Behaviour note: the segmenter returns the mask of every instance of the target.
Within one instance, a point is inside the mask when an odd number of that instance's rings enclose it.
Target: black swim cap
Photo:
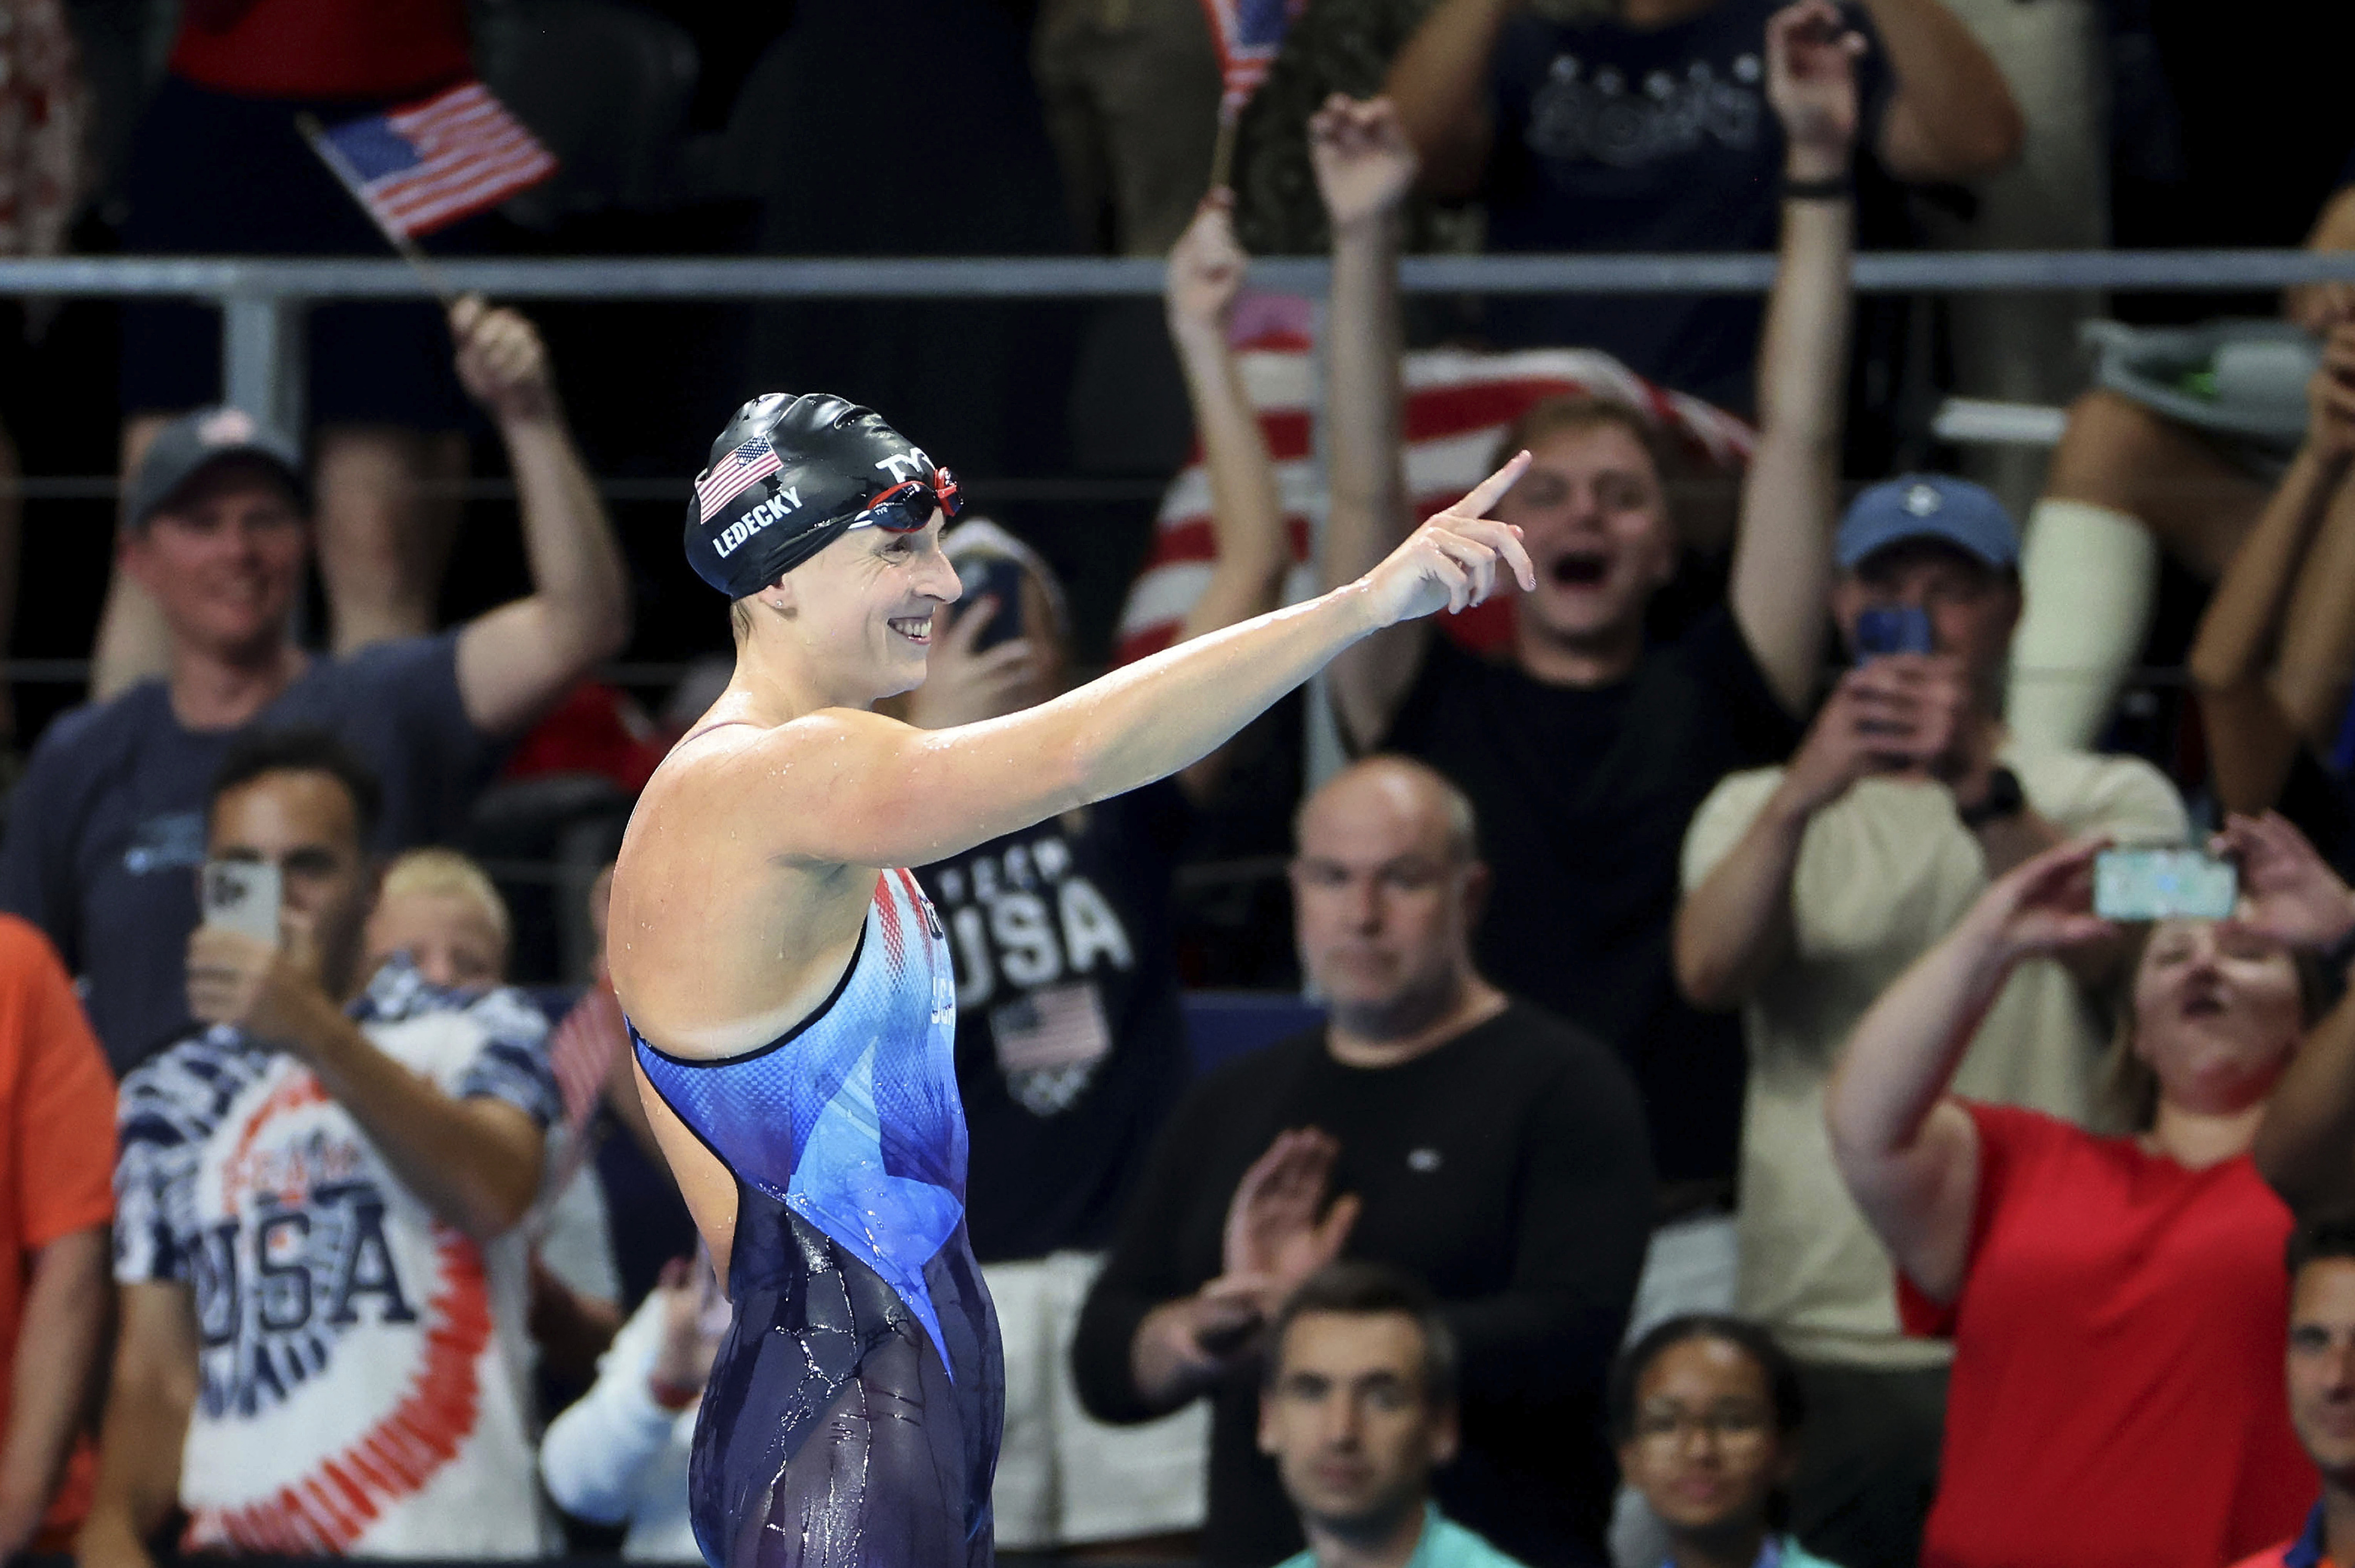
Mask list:
[[[735,600],[768,587],[854,526],[870,523],[897,532],[923,527],[935,505],[951,515],[959,508],[954,478],[870,410],[832,395],[771,393],[744,403],[711,447],[709,465],[698,478],[686,516],[685,546],[689,564],[707,583]]]

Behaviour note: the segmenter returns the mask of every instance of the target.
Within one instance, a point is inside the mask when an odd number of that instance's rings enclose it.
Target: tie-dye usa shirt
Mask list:
[[[509,1557],[542,1555],[552,1542],[534,1484],[526,1324],[527,1245],[520,1228],[483,1245],[441,1222],[402,1185],[356,1121],[298,1059],[218,1026],[186,1039],[126,1076],[120,1094],[115,1276],[123,1283],[167,1282],[190,1288],[200,1337],[200,1384],[184,1454],[180,1491],[189,1549],[322,1556]],[[517,991],[442,992],[398,959],[378,973],[351,1012],[377,1047],[458,1097],[495,1097],[548,1125],[557,1093],[542,1051],[545,1018]]]

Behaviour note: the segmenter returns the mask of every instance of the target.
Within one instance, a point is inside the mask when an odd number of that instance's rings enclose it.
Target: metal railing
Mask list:
[[[588,299],[663,302],[805,299],[1094,299],[1158,295],[1165,268],[1158,259],[1063,258],[663,259],[453,260],[438,263],[448,286],[508,299]],[[0,260],[0,296],[177,298],[217,302],[222,311],[224,399],[293,429],[303,427],[301,313],[312,301],[426,297],[432,291],[412,269],[397,260],[109,257]],[[1861,292],[2069,291],[2243,291],[2321,281],[2355,281],[2355,254],[2288,250],[1872,252],[1856,258],[1853,281]],[[1401,285],[1409,293],[1756,293],[1771,288],[1776,259],[1767,252],[1717,255],[1511,255],[1408,257],[1401,264]],[[1252,281],[1263,288],[1322,295],[1330,270],[1321,258],[1268,258],[1252,263]]]

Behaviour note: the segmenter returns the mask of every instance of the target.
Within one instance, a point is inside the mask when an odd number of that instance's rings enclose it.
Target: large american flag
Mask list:
[[[329,161],[355,196],[388,231],[416,238],[497,204],[550,176],[558,166],[554,156],[478,81],[468,81],[417,103],[333,126],[323,134]]]
[[[1409,354],[1404,361],[1406,477],[1414,516],[1427,516],[1459,500],[1486,474],[1492,449],[1512,419],[1541,397],[1580,391],[1624,402],[1650,417],[1699,460],[1730,472],[1746,465],[1755,436],[1750,425],[1712,405],[1656,386],[1600,350],[1561,349],[1498,354],[1444,349]],[[1299,602],[1316,592],[1316,577],[1309,565],[1312,525],[1327,503],[1322,467],[1314,455],[1314,369],[1309,339],[1297,327],[1278,327],[1255,336],[1239,354],[1242,376],[1277,469],[1295,567],[1285,585],[1286,602]],[[1166,492],[1145,568],[1132,587],[1117,629],[1116,662],[1131,662],[1169,645],[1209,578],[1216,555],[1208,476],[1198,448]],[[1460,617],[1442,618],[1447,631],[1474,647],[1490,647],[1509,635],[1510,596],[1500,596]]]
[[[709,521],[732,498],[761,479],[780,470],[780,458],[773,446],[765,439],[752,438],[737,448],[698,480],[696,486],[699,518]]]
[[[1291,22],[1305,9],[1306,0],[1200,0],[1220,63],[1224,87],[1221,115],[1232,122],[1257,90],[1270,69]]]

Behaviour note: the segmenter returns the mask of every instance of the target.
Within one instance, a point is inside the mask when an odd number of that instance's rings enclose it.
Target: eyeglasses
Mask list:
[[[1681,1443],[1690,1435],[1706,1434],[1718,1443],[1729,1446],[1757,1441],[1766,1435],[1769,1422],[1763,1413],[1740,1408],[1702,1412],[1677,1410],[1648,1411],[1638,1414],[1633,1432],[1637,1441],[1664,1446]]]
[[[953,518],[963,509],[959,486],[949,470],[939,468],[932,483],[913,479],[894,484],[873,497],[847,525],[852,529],[873,526],[890,533],[913,533],[926,526],[935,507],[946,517]]]

